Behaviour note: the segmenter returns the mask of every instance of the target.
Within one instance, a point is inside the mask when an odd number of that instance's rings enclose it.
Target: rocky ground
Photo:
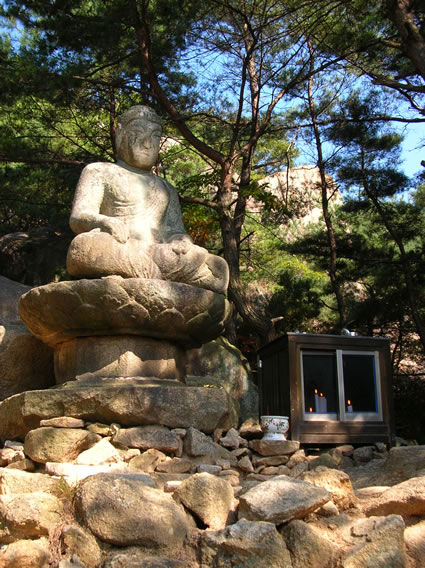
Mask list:
[[[6,441],[0,452],[0,567],[121,568],[252,568],[361,568],[424,567],[425,560],[425,446],[394,447],[388,452],[384,444],[355,448],[347,445],[330,449],[300,448],[296,441],[262,441],[258,425],[244,424],[240,430],[216,431],[210,436],[195,428],[171,429],[157,425],[124,428],[117,424],[88,423],[72,417],[60,417],[43,421],[26,435],[23,442]]]

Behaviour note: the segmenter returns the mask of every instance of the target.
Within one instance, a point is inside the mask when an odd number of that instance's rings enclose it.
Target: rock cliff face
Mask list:
[[[275,173],[265,178],[259,183],[266,187],[268,191],[278,199],[281,204],[285,204],[291,212],[293,217],[285,231],[286,235],[290,238],[302,233],[307,225],[319,222],[322,216],[320,174],[318,168],[312,165],[302,165]],[[333,179],[327,176],[328,192],[331,196],[330,203],[331,208],[342,204],[342,198]],[[249,207],[254,211],[258,210],[259,205],[252,200]]]
[[[25,568],[70,567],[103,568],[198,568],[239,567],[308,568],[422,567],[425,536],[425,447],[397,447],[387,451],[383,444],[357,449],[347,445],[320,452],[301,449],[295,441],[262,441],[259,426],[252,422],[245,423],[240,429],[216,430],[209,435],[196,428],[168,428],[160,425],[124,427],[117,423],[93,423],[68,415],[42,420],[19,441],[6,441],[0,452],[0,566]]]

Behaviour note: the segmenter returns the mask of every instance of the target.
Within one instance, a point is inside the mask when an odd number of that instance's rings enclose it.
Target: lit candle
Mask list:
[[[310,406],[309,412],[312,413],[313,412],[313,408],[311,407]]]
[[[322,413],[327,413],[327,400],[323,393],[320,393],[319,402],[319,412]]]
[[[351,402],[349,399],[347,402],[347,411],[348,413],[352,413],[353,412],[353,408],[351,404]]]
[[[314,392],[315,411],[316,412],[320,412],[319,404],[319,400],[318,391],[316,388]]]

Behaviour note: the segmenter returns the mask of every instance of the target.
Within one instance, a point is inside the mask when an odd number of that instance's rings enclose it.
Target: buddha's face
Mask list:
[[[140,118],[133,121],[127,126],[122,135],[120,143],[117,149],[118,157],[131,167],[144,170],[150,170],[157,162],[162,131],[161,126],[156,122],[152,122],[144,118]]]

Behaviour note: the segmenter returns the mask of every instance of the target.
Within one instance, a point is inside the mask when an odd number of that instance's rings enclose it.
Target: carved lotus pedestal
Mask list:
[[[106,423],[117,422],[124,426],[151,424],[160,424],[172,428],[193,426],[205,432],[211,432],[218,428],[228,429],[237,426],[239,403],[225,390],[186,385],[184,381],[185,350],[212,340],[222,333],[230,307],[223,295],[189,285],[158,280],[126,279],[119,277],[107,277],[100,279],[53,283],[33,289],[20,299],[20,313],[29,330],[37,337],[54,348],[56,381],[60,385],[51,389],[23,392],[0,403],[0,439],[23,439],[28,431],[39,426],[40,420],[60,416],[71,416],[89,421]]]
[[[32,334],[54,348],[56,382],[60,384],[73,379],[79,380],[91,377],[140,377],[184,381],[185,348],[202,345],[223,333],[225,322],[229,314],[229,304],[223,295],[185,284],[153,279],[122,278],[113,276],[99,279],[70,281],[49,284],[31,290],[21,298],[20,308],[21,317]]]

